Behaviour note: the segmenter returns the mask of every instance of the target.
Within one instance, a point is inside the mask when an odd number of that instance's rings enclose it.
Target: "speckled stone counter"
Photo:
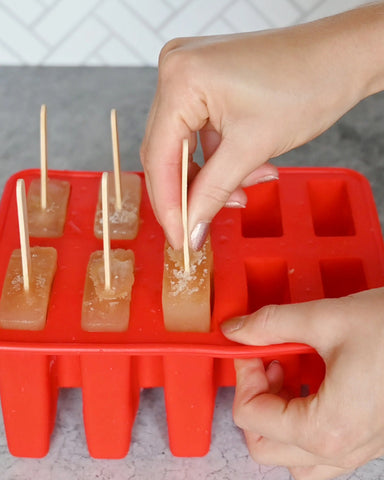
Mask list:
[[[128,170],[140,170],[139,149],[147,115],[156,85],[156,69],[146,68],[2,68],[0,72],[0,191],[9,176],[20,170],[39,166],[39,112],[41,103],[46,103],[48,108],[49,164],[51,169],[106,170],[111,161],[111,148],[109,114],[111,108],[118,109],[122,168]],[[204,458],[176,458],[169,453],[164,402],[162,388],[142,391],[139,411],[133,428],[131,448],[127,457],[121,460],[96,460],[89,457],[87,449],[82,418],[82,398],[80,389],[64,389],[60,392],[57,417],[49,454],[43,459],[14,458],[8,452],[3,424],[0,420],[0,480],[85,480],[89,479],[108,480],[114,479],[161,480],[287,480],[291,477],[285,468],[259,465],[250,460],[241,432],[233,424],[231,412],[234,388],[223,388],[218,393],[214,418],[211,451]],[[291,166],[303,165],[340,166],[356,169],[368,177],[372,186],[380,214],[381,224],[384,225],[384,94],[379,94],[362,102],[320,138],[276,160],[275,164]],[[384,457],[371,462],[344,478],[352,480],[384,480]]]

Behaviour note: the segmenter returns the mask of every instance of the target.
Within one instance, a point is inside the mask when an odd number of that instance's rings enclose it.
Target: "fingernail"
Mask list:
[[[225,207],[230,208],[246,208],[246,204],[244,204],[238,201],[228,201],[227,203],[226,201]]]
[[[210,223],[205,222],[201,222],[195,226],[191,233],[190,242],[192,249],[197,251],[201,248],[205,241],[207,237]]]
[[[275,365],[281,365],[280,361],[275,359],[276,360],[271,361],[268,366],[267,368],[269,369],[271,367]]]
[[[255,184],[265,183],[268,182],[280,179],[278,175],[274,175],[270,174],[272,175],[267,175],[256,180]]]
[[[223,334],[229,334],[239,330],[243,327],[245,320],[246,316],[240,316],[242,317],[237,317],[226,321],[221,324],[220,327],[222,331]]]

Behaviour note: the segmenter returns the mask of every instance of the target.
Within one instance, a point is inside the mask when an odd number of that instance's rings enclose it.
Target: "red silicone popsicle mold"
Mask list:
[[[164,235],[153,215],[144,185],[139,234],[135,240],[112,241],[112,248],[131,248],[135,251],[136,262],[129,329],[122,333],[90,333],[81,330],[80,320],[85,274],[90,253],[102,248],[102,240],[95,239],[93,226],[101,172],[50,171],[50,177],[70,181],[71,187],[67,217],[63,236],[55,239],[31,238],[31,245],[54,246],[58,253],[58,269],[53,283],[46,328],[37,332],[0,330],[0,389],[5,427],[10,452],[15,456],[40,457],[47,454],[55,417],[58,389],[64,387],[82,387],[84,422],[90,456],[101,458],[119,458],[128,454],[132,426],[138,406],[141,388],[164,386],[170,449],[177,456],[202,456],[209,450],[211,426],[217,387],[235,385],[233,358],[258,357],[268,361],[278,358],[285,367],[285,385],[297,395],[316,391],[324,375],[323,361],[310,347],[298,343],[256,347],[234,344],[224,338],[219,329],[219,322],[234,315],[245,314],[269,303],[301,302],[326,297],[335,297],[384,284],[384,251],[380,227],[368,181],[356,172],[339,169],[284,168],[280,170],[280,180],[248,188],[248,207],[243,210],[223,209],[213,222],[211,233],[214,256],[214,295],[212,303],[212,327],[209,333],[167,332],[163,325],[161,302]],[[0,208],[0,288],[3,283],[10,254],[19,245],[15,195],[16,179],[24,178],[27,190],[32,179],[39,176],[39,170],[26,170],[10,178],[5,188]]]

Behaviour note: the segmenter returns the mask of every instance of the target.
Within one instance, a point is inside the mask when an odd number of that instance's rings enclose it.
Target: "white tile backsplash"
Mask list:
[[[164,21],[166,21],[173,12],[175,10],[165,2],[161,1],[145,0],[136,1],[138,0],[125,0],[126,5],[131,9],[133,14],[136,14],[141,17],[141,19],[151,25],[151,28],[158,29]]]
[[[2,0],[1,2],[4,9],[8,9],[10,13],[15,14],[18,20],[25,25],[29,25],[39,17],[44,11],[44,6],[39,1],[35,0],[24,1],[22,10],[20,7],[20,2],[16,2],[15,0]]]
[[[293,3],[300,8],[305,11],[306,10],[311,9],[320,4],[323,3],[322,0],[294,0]],[[337,3],[339,2],[334,2]]]
[[[81,27],[81,23],[85,22],[89,19],[92,12],[98,2],[94,0],[64,0],[57,1],[37,23],[34,30],[46,42],[53,47],[69,35],[74,35],[77,29]],[[19,0],[18,5],[28,2],[30,0]]]
[[[372,3],[368,1],[363,2],[360,0],[337,0],[336,2],[333,0],[325,0],[322,2],[318,2],[318,4],[313,10],[306,18],[310,21],[319,18],[339,13],[341,11],[347,10],[358,6],[364,3]]]
[[[265,29],[295,24],[336,13],[369,2],[365,0],[16,0],[0,0],[0,65],[156,65],[160,49],[167,40],[179,36],[220,34]]]
[[[231,4],[233,0],[208,0],[193,0],[184,5],[181,9],[177,10],[169,21],[161,28],[159,33],[165,41],[174,37],[199,35],[204,28],[222,15]]]
[[[26,28],[24,24],[4,9],[0,9],[0,31],[1,49],[6,49],[10,55],[14,58],[16,64],[30,63],[33,64],[39,64],[42,60],[47,50],[47,46],[40,40],[36,36],[29,28]]]
[[[288,0],[273,0],[270,4],[270,8],[261,8],[261,2],[252,2],[255,8],[269,20],[270,20],[273,25],[278,26],[284,26],[294,24],[300,19],[301,13],[298,9],[293,3]]]
[[[79,64],[87,60],[88,57],[92,55],[93,52],[102,46],[109,37],[109,30],[104,26],[91,17],[82,22],[80,28],[76,29],[73,34],[64,39],[64,40],[57,49],[53,50],[51,54],[45,59],[45,63],[53,65]]]
[[[260,14],[247,0],[236,0],[223,15],[226,20],[231,26],[233,31],[244,31],[263,30],[269,28],[270,24],[267,20],[265,16]]]
[[[111,36],[115,36],[133,52],[141,64],[153,65],[157,63],[158,54],[163,44],[162,40],[154,29],[153,29],[137,15],[133,14],[124,1],[116,0],[110,0],[107,2],[103,2],[97,10],[96,14],[105,24],[109,28]]]

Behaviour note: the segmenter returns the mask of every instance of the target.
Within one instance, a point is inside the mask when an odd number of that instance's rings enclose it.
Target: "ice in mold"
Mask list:
[[[21,257],[21,251],[18,249],[13,251],[9,261],[0,302],[0,327],[6,329],[31,330],[42,330],[45,326],[52,284],[57,266],[57,254],[56,249],[49,247],[31,247],[31,268],[30,287],[28,291],[24,290]]]
[[[165,328],[169,331],[190,332],[209,332],[211,320],[211,279],[213,263],[213,256],[209,238],[200,251],[191,251],[190,266],[189,273],[184,269],[183,250],[174,250],[166,241],[164,253],[164,265],[162,295],[162,303]]]
[[[280,168],[280,181],[246,188],[249,203],[243,210],[223,209],[212,222],[211,238],[214,255],[214,295],[209,333],[173,332],[164,330],[161,293],[164,262],[164,235],[153,214],[148,196],[144,187],[140,210],[140,228],[136,240],[116,241],[114,247],[131,248],[135,255],[135,282],[133,287],[128,331],[89,333],[81,328],[82,297],[88,261],[92,253],[102,246],[94,234],[94,218],[101,172],[50,171],[50,178],[69,180],[72,189],[63,237],[39,240],[40,244],[54,246],[58,253],[59,265],[53,284],[46,328],[36,332],[0,329],[0,368],[1,398],[9,450],[13,455],[31,457],[46,456],[55,420],[58,388],[77,387],[82,388],[85,433],[90,456],[98,458],[122,458],[128,453],[132,429],[140,399],[140,389],[164,387],[165,407],[164,416],[168,425],[170,449],[175,456],[199,456],[208,453],[216,388],[235,385],[234,358],[262,358],[266,365],[276,358],[283,364],[285,374],[284,387],[295,395],[316,393],[324,376],[325,367],[320,357],[307,345],[290,343],[258,347],[233,343],[221,335],[219,325],[224,319],[244,314],[267,303],[294,303],[351,293],[358,290],[382,286],[384,277],[384,248],[373,197],[366,179],[354,171],[335,168]],[[19,245],[14,195],[16,180],[22,177],[28,186],[32,180],[39,177],[39,171],[35,169],[17,173],[7,181],[0,207],[0,288],[5,278],[9,257]],[[345,184],[344,193],[335,195],[330,203],[326,186],[337,193],[339,184]],[[333,228],[342,222],[343,229]],[[143,173],[138,173],[143,185]],[[321,221],[320,229],[313,226]]]
[[[47,179],[47,205],[44,210],[41,206],[41,184],[40,179],[33,179],[29,187],[27,195],[28,222],[29,228],[29,233],[31,237],[49,237],[53,238],[62,236],[65,223],[68,202],[70,190],[70,182],[57,179]]]
[[[108,173],[109,211],[110,239],[127,240],[136,238],[139,229],[141,194],[141,179],[137,174],[126,172],[121,172],[121,183],[122,207],[119,211],[116,207],[116,202],[114,176],[112,172]],[[102,238],[102,213],[101,190],[100,185],[99,197],[96,210],[94,228],[94,233],[97,238]]]
[[[118,249],[114,249],[110,251],[111,257],[111,289],[105,289],[104,270],[104,255],[103,251],[97,251],[92,253],[88,264],[83,300],[81,324],[83,329],[90,332],[106,332],[110,331],[119,332],[126,330],[128,328],[130,312],[131,292],[134,281],[134,254],[132,250]]]

